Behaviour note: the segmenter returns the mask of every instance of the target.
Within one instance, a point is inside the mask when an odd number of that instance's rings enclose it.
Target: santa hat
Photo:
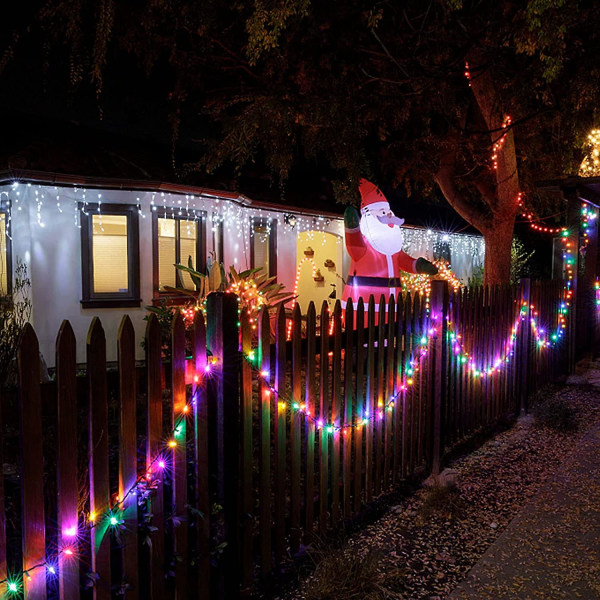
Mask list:
[[[359,191],[361,195],[361,210],[363,213],[368,206],[370,211],[372,210],[377,210],[381,208],[390,209],[389,203],[379,188],[372,183],[364,179],[360,179],[359,186]]]

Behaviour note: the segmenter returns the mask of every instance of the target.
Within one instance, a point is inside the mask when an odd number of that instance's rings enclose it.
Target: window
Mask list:
[[[85,207],[80,203],[81,219],[82,266],[82,304],[84,308],[121,307],[139,306],[141,302],[139,288],[139,227],[137,206],[131,205],[103,205],[100,213],[97,204],[87,203]]]
[[[276,241],[276,229],[277,221],[272,219],[260,218],[253,218],[251,222],[251,242],[250,246],[251,254],[251,268],[262,267],[263,271],[258,275],[267,273],[271,276],[276,276],[277,272]]]
[[[189,274],[174,267],[175,264],[183,264],[187,266],[191,256],[193,268],[197,270],[203,270],[206,261],[204,245],[204,213],[193,219],[185,217],[160,217],[154,212],[153,219],[154,285],[154,289],[159,292],[163,292],[165,286],[174,287],[183,287],[194,290],[195,286]]]
[[[8,208],[0,204],[0,297],[12,294],[12,259],[11,252],[10,223]]]

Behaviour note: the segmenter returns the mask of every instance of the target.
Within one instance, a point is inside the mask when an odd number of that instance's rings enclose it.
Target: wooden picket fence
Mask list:
[[[313,303],[303,317],[297,304],[289,315],[281,307],[274,316],[263,310],[256,326],[244,318],[239,326],[237,298],[227,294],[209,295],[206,324],[199,311],[188,335],[180,313],[173,319],[169,366],[163,364],[160,326],[151,315],[145,334],[146,361],[142,369],[135,361],[136,340],[131,320],[124,316],[119,331],[117,373],[107,368],[105,334],[97,317],[89,328],[85,376],[77,375],[75,334],[65,320],[56,341],[56,374],[54,382],[40,384],[39,349],[34,329],[27,325],[18,354],[18,396],[0,399],[0,428],[14,433],[14,443],[2,439],[0,463],[20,460],[20,477],[0,477],[0,594],[15,598],[106,599],[123,595],[129,599],[234,598],[247,595],[284,567],[301,548],[357,516],[365,505],[403,480],[439,472],[447,453],[471,436],[526,409],[527,395],[565,369],[565,343],[543,348],[531,333],[530,320],[537,311],[539,323],[557,323],[563,282],[525,283],[520,285],[449,292],[445,284],[435,282],[429,305],[418,295],[406,294],[394,300],[334,306],[331,315],[325,302],[318,317]]]

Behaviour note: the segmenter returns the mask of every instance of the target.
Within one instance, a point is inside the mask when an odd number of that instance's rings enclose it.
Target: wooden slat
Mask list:
[[[383,488],[386,489],[391,485],[391,472],[393,460],[392,433],[393,416],[395,408],[390,403],[394,397],[395,389],[394,352],[396,327],[395,314],[395,301],[393,296],[389,297],[387,317],[388,321],[386,336],[387,341],[385,367],[384,388],[384,395],[383,400],[386,407],[385,420],[384,455]]]
[[[130,493],[130,489],[137,481],[136,381],[135,349],[135,333],[129,315],[123,315],[118,332],[118,355],[120,406],[119,455],[119,498],[121,502],[123,529],[121,534],[123,543],[122,553],[123,567],[123,582],[128,584],[127,597],[135,600],[139,598],[138,572],[137,495]]]
[[[20,417],[21,447],[21,474],[22,478],[21,495],[23,570],[29,576],[23,577],[23,587],[25,598],[46,599],[46,568],[32,568],[45,562],[45,527],[44,504],[42,432],[41,413],[39,346],[36,335],[30,324],[26,324],[21,337],[18,353],[18,379],[19,383],[18,408]]]
[[[373,432],[375,415],[376,375],[376,367],[375,344],[376,333],[375,316],[375,301],[371,294],[368,304],[368,334],[367,357],[367,385],[365,403],[365,415],[368,419],[365,429],[365,483],[366,501],[371,502],[373,498],[374,488],[373,455]]]
[[[365,402],[364,395],[365,341],[364,337],[365,333],[364,325],[365,313],[364,305],[362,297],[359,297],[356,309],[356,329],[357,335],[356,358],[355,394],[356,410],[356,419],[362,421],[365,417]],[[357,514],[360,509],[362,501],[363,483],[363,439],[364,427],[362,425],[355,427],[354,434],[354,495],[353,510]]]
[[[333,311],[334,335],[334,342],[332,368],[333,374],[331,401],[331,421],[336,428],[341,426],[342,421],[342,403],[341,380],[343,366],[342,365],[342,332],[341,305],[339,300],[337,300]],[[331,514],[333,527],[336,527],[340,518],[340,457],[342,432],[336,430],[333,434],[331,465]]]
[[[5,580],[7,576],[7,550],[5,501],[4,488],[4,474],[2,470],[0,474],[0,580]],[[4,435],[0,435],[0,465],[4,465]],[[0,387],[0,432],[4,432],[4,428],[2,416],[2,404],[3,402],[1,385]]]
[[[301,531],[300,527],[301,495],[301,443],[302,423],[300,410],[292,411],[290,427],[291,455],[291,469],[290,542],[292,555],[296,554],[300,548]],[[302,402],[302,359],[301,344],[302,340],[301,323],[301,313],[299,304],[295,303],[292,315],[291,341],[292,345],[292,400],[300,406]]]
[[[344,373],[344,408],[343,425],[348,426],[353,425],[353,405],[354,397],[353,374],[355,369],[353,364],[354,356],[354,314],[352,300],[348,299],[346,307],[344,320],[345,324]],[[342,465],[343,489],[343,515],[347,520],[352,514],[351,498],[352,488],[352,438],[353,428],[343,429],[342,435],[343,451]]]
[[[327,302],[323,300],[320,316],[320,375],[319,379],[320,385],[320,401],[319,418],[323,425],[319,431],[319,528],[322,536],[327,532],[328,526],[329,482],[329,434],[327,428],[330,418],[329,379],[329,310]]]
[[[378,304],[376,366],[376,393],[374,407],[374,429],[375,433],[374,450],[375,472],[375,493],[378,494],[382,491],[382,482],[384,462],[383,433],[385,425],[385,401],[384,397],[386,384],[385,379],[385,364],[386,354],[385,349],[386,327],[386,305],[384,296],[381,294]]]
[[[396,308],[396,345],[394,351],[394,361],[396,388],[397,397],[395,402],[393,433],[394,437],[393,446],[393,472],[392,477],[393,483],[397,483],[402,475],[401,469],[402,465],[402,421],[404,401],[405,395],[403,389],[403,353],[402,346],[404,339],[404,299],[399,293]]]
[[[412,407],[412,399],[413,391],[411,386],[407,385],[403,395],[402,420],[402,477],[408,476],[411,472],[410,459],[411,437]],[[404,298],[403,349],[403,371],[406,382],[409,378],[408,375],[409,362],[411,354],[412,344],[412,299],[409,291]]]
[[[286,340],[287,334],[286,329],[285,308],[281,303],[277,308],[275,320],[275,351],[276,355],[275,374],[275,388],[276,392],[275,404],[277,408],[274,424],[275,454],[275,485],[274,508],[275,527],[274,532],[275,539],[274,552],[276,564],[280,564],[283,558],[285,549],[285,526],[286,504],[287,500],[285,483],[286,479],[286,421],[287,411],[292,409],[286,403],[285,387],[287,363],[286,354]]]
[[[171,391],[173,399],[171,421],[174,433],[173,440],[177,443],[172,449],[172,504],[174,513],[173,526],[174,551],[176,556],[175,565],[175,589],[176,597],[184,598],[187,594],[188,561],[187,492],[187,458],[186,454],[187,438],[186,390],[185,379],[186,364],[185,355],[185,326],[180,311],[176,311],[171,326],[171,355],[172,359],[171,382]]]
[[[242,527],[241,536],[242,590],[250,590],[253,579],[253,524],[254,508],[253,467],[253,424],[252,367],[248,360],[243,360],[241,367],[241,391],[240,405],[241,433],[242,437],[241,448],[241,523]],[[252,327],[247,314],[243,313],[241,321],[241,347],[243,355],[247,357],[252,350]],[[205,494],[206,509],[209,510],[208,486],[204,483]],[[208,481],[208,464],[204,474],[198,477],[199,481]],[[209,568],[209,554],[205,558],[205,564],[201,571]],[[207,527],[205,541],[208,549],[210,531]],[[207,431],[197,431],[197,441],[201,435],[208,436]],[[205,594],[199,594],[199,598],[208,597],[208,588]],[[203,428],[207,427],[207,414],[205,415]]]
[[[148,320],[145,333],[145,344],[147,375],[147,424],[146,447],[146,470],[150,479],[156,481],[156,489],[150,500],[150,512],[153,516],[151,525],[157,529],[149,535],[150,541],[150,591],[152,600],[161,600],[165,597],[164,572],[165,565],[164,550],[164,489],[162,477],[156,459],[163,450],[162,399],[161,376],[162,365],[161,354],[161,334],[160,325],[155,315],[151,314]]]
[[[58,418],[57,465],[57,477],[59,549],[70,549],[77,540],[78,528],[78,492],[77,459],[78,455],[77,442],[77,400],[76,377],[76,342],[72,327],[68,321],[63,321],[58,334],[56,344],[56,371]],[[60,600],[75,600],[79,598],[79,565],[72,555],[60,553],[58,559],[59,593]]]
[[[271,495],[271,437],[271,392],[267,382],[261,379],[259,387],[260,417],[259,433],[260,445],[260,477],[259,490],[260,512],[260,538],[261,572],[263,577],[267,576],[272,570],[272,544],[271,540],[272,532]],[[270,344],[270,323],[267,309],[263,308],[258,318],[259,362],[261,371],[269,378],[271,371]]]
[[[423,359],[419,350],[419,341],[421,337],[421,294],[415,294],[413,301],[413,319],[412,328],[413,358],[415,373],[413,378],[414,382],[413,389],[412,431],[411,468],[411,472],[421,465],[422,454],[421,421],[423,417],[422,412],[422,397],[425,378]]]
[[[305,446],[306,450],[305,503],[305,543],[311,543],[313,535],[315,497],[314,499],[315,479],[315,427],[314,418],[316,414],[316,395],[315,391],[316,369],[316,312],[314,303],[310,301],[307,313],[307,322],[306,327],[307,337],[306,382],[306,393],[305,397],[306,409],[305,430],[306,442]]]
[[[434,281],[432,287],[430,306],[431,314],[437,318],[437,328],[434,339],[430,343],[433,366],[433,397],[432,402],[433,406],[432,421],[432,473],[437,476],[440,472],[444,454],[444,425],[441,419],[444,413],[445,393],[444,383],[446,376],[446,354],[447,348],[446,341],[448,305],[448,282]]]
[[[92,543],[92,571],[97,574],[98,579],[94,587],[94,600],[107,600],[111,598],[110,524],[107,512],[109,508],[108,422],[106,367],[106,343],[104,330],[99,319],[94,316],[88,332],[87,345],[88,385],[90,406],[89,413],[89,468],[90,490],[90,512],[96,517],[95,526],[91,531]]]

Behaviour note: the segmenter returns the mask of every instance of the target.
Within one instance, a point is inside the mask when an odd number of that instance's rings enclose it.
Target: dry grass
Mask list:
[[[332,549],[313,553],[313,559],[318,565],[313,576],[304,584],[303,597],[307,600],[381,600],[400,599],[401,596],[386,588],[385,582],[388,574],[379,573],[377,568],[381,560],[381,554],[372,550],[365,556],[360,556],[354,552],[345,552],[340,549]]]
[[[432,518],[441,518],[447,520],[453,520],[458,518],[464,513],[465,507],[457,488],[450,486],[446,487],[438,486],[433,486],[426,489],[422,497],[422,501],[417,513],[417,520],[424,524]]]

